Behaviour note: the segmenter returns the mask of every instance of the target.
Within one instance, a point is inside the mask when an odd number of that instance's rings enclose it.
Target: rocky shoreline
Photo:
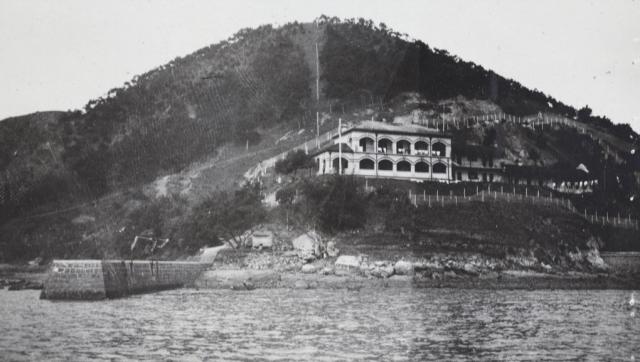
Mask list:
[[[11,291],[30,289],[42,289],[45,278],[46,280],[48,266],[32,265],[6,264],[0,264],[0,290],[6,288]]]
[[[355,274],[351,275],[333,275],[309,274],[290,272],[279,272],[271,270],[255,270],[238,269],[234,270],[214,270],[205,272],[195,283],[195,288],[210,289],[222,289],[243,290],[279,288],[302,289],[337,289],[358,290],[362,288],[449,288],[472,289],[521,289],[525,290],[544,289],[614,289],[635,290],[640,289],[640,281],[638,277],[629,277],[603,274],[570,273],[561,275],[528,273],[514,273],[517,271],[507,271],[493,274],[476,276],[447,274],[442,277],[434,278],[417,275],[396,275],[386,278],[373,278]]]
[[[293,253],[275,254],[248,254],[242,263],[215,263],[211,270],[206,271],[195,283],[196,288],[251,290],[256,288],[333,289],[357,290],[363,288],[452,288],[475,289],[640,289],[640,276],[614,273],[594,255],[582,256],[583,262],[567,267],[547,265],[527,257],[510,257],[503,259],[488,258],[477,255],[451,256],[437,255],[427,259],[415,260],[400,259],[394,262],[382,260],[371,261],[365,256],[354,256],[344,255],[339,257],[311,260],[296,257]]]

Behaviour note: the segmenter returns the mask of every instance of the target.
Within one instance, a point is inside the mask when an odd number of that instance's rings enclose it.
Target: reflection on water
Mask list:
[[[631,293],[624,291],[506,291],[419,289],[363,289],[357,292],[336,290],[258,290],[247,292],[220,290],[197,291],[185,289],[101,302],[55,302],[38,300],[38,291],[10,292],[0,290],[0,358],[9,360],[90,359],[144,359],[155,360],[178,359],[349,360],[360,359],[409,360],[542,360],[627,360],[640,359],[640,317],[631,315],[624,305]]]

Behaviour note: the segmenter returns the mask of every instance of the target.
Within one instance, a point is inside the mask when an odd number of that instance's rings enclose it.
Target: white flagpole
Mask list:
[[[340,117],[339,120],[339,127],[338,131],[339,135],[338,142],[339,140],[339,174],[342,174],[342,140],[341,135],[342,125],[342,121]]]

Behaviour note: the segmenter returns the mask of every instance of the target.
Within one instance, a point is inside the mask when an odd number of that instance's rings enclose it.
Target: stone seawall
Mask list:
[[[118,260],[54,260],[50,270],[41,295],[41,299],[62,299],[95,300],[121,297],[133,294],[176,288],[192,285],[197,277],[207,268],[208,264],[193,262],[163,261],[146,261],[136,260],[132,261]]]
[[[601,257],[605,262],[610,267],[612,271],[616,272],[625,273],[640,273],[640,252],[600,252]]]

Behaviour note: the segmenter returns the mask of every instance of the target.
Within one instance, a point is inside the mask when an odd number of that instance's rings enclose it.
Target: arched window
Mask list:
[[[401,161],[397,163],[397,171],[402,172],[411,172],[411,165],[409,162],[405,161]]]
[[[368,137],[364,137],[359,140],[360,151],[359,149],[359,151],[367,153],[374,153],[375,151],[375,144],[374,140]]]
[[[333,161],[333,168],[336,170],[338,170],[340,165],[338,164],[340,163],[339,158],[335,158]],[[342,158],[342,166],[343,170],[347,168],[348,166],[348,162],[346,159]]]
[[[378,152],[381,153],[392,153],[393,151],[393,144],[391,140],[385,138],[378,140]]]
[[[441,163],[437,163],[433,165],[433,173],[436,174],[443,174],[447,172],[447,168],[445,164]]]
[[[419,141],[414,144],[415,152],[415,153],[419,155],[423,155],[428,153],[428,149],[429,147],[427,143],[423,141]]]
[[[384,171],[392,171],[393,169],[393,164],[391,161],[387,160],[382,160],[378,162],[378,169]]]
[[[432,149],[435,155],[441,156],[445,156],[446,154],[446,147],[443,143],[439,142],[437,142],[433,144]]]
[[[396,143],[397,153],[400,154],[407,154],[407,155],[411,154],[411,145],[409,141],[403,140],[401,140]]]
[[[359,167],[360,169],[369,170],[373,170],[375,167],[375,163],[373,160],[369,159],[362,159],[359,163]]]
[[[418,173],[428,173],[429,171],[429,166],[427,163],[423,162],[418,162],[415,166],[415,172]]]

